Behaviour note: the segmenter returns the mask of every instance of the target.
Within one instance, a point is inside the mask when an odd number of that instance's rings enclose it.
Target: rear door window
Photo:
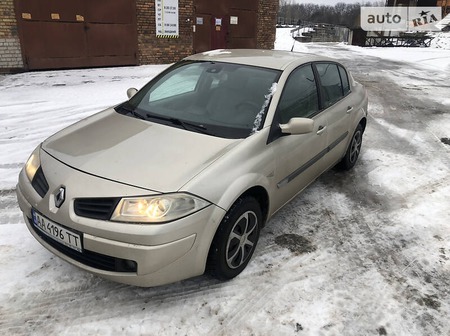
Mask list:
[[[339,72],[337,64],[333,63],[316,63],[316,67],[320,80],[321,87],[322,99],[323,108],[327,108],[335,103],[340,100],[343,96],[343,90],[341,81],[341,77]]]
[[[342,83],[343,92],[344,96],[348,94],[350,92],[350,88],[348,76],[346,71],[342,66],[338,66],[339,71]]]

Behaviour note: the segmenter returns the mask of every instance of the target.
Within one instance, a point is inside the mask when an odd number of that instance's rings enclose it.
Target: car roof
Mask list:
[[[185,60],[202,61],[214,61],[248,65],[283,70],[292,63],[306,63],[314,61],[332,60],[328,58],[307,53],[272,50],[250,49],[219,49],[196,54],[185,58]]]

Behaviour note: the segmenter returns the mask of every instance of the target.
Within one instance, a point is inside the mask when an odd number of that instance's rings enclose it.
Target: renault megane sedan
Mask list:
[[[157,286],[203,274],[206,270],[219,279],[230,279],[241,273],[249,262],[257,244],[261,228],[280,208],[326,171],[335,166],[348,170],[357,163],[367,119],[367,94],[361,84],[357,83],[343,65],[331,59],[309,54],[263,50],[216,50],[188,57],[173,65],[153,79],[140,90],[128,89],[128,101],[96,114],[60,131],[43,142],[34,150],[20,174],[17,192],[19,204],[30,232],[44,247],[68,262],[90,272],[115,281],[140,286]]]

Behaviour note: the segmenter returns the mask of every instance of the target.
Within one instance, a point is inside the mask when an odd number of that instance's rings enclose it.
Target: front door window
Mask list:
[[[316,83],[311,65],[307,65],[299,68],[292,73],[288,79],[281,97],[280,100],[278,110],[279,108],[280,123],[283,124],[288,123],[291,118],[298,117],[303,117],[308,118],[316,114],[319,110],[317,88]]]

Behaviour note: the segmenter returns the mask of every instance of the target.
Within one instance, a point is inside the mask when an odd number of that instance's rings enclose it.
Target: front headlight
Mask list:
[[[211,204],[206,201],[195,196],[183,193],[169,194],[155,196],[124,198],[119,202],[111,218],[112,221],[142,223],[140,222],[157,223],[172,221],[184,217],[200,210]]]
[[[40,144],[33,152],[27,161],[25,165],[25,171],[27,176],[30,181],[31,182],[40,166],[40,157],[39,153],[40,149]]]

